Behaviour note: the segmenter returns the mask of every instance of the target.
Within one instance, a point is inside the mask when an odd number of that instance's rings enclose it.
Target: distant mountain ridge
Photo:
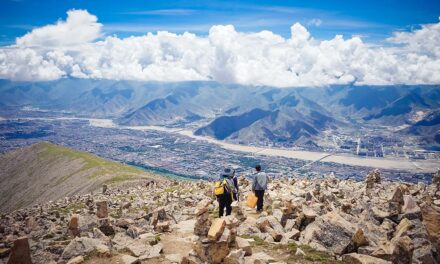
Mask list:
[[[365,125],[412,126],[419,120],[413,118],[421,113],[426,116],[440,109],[440,85],[355,86],[351,85],[336,85],[327,87],[279,88],[262,86],[258,87],[219,83],[207,81],[178,82],[174,83],[100,80],[91,80],[67,78],[55,81],[32,83],[4,81],[0,82],[0,108],[29,106],[52,110],[69,111],[76,115],[111,119],[120,124],[132,126],[145,125],[155,125],[181,127],[192,123],[196,134],[209,136],[219,139],[232,139],[245,143],[255,143],[259,141],[313,145],[317,137],[327,130],[353,127],[358,128]],[[434,130],[419,129],[417,134],[429,138],[440,137],[440,132]]]

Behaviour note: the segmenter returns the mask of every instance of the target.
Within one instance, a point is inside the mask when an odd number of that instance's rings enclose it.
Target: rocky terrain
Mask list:
[[[41,142],[36,144],[9,152],[0,156],[0,179],[2,183],[0,186],[0,212],[7,212],[38,203],[43,203],[51,200],[55,200],[71,195],[89,193],[105,184],[110,184],[151,177],[152,175],[136,168],[115,162],[100,158],[94,155],[46,142]]]
[[[369,172],[364,182],[345,181],[330,177],[323,179],[272,179],[266,197],[264,212],[259,214],[246,206],[245,197],[250,190],[250,181],[240,177],[241,201],[233,204],[232,216],[217,218],[218,206],[212,195],[212,183],[203,181],[146,180],[120,185],[104,186],[97,192],[84,195],[75,195],[0,215],[0,263],[214,263],[440,263],[440,171],[433,176],[432,185],[381,181],[380,171]]]

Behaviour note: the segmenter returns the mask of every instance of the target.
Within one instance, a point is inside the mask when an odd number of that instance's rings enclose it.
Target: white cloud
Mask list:
[[[318,27],[322,24],[322,20],[321,19],[317,19],[316,18],[309,20],[307,23],[308,26],[314,26]]]
[[[49,25],[37,28],[16,40],[17,45],[30,47],[31,46],[41,46],[45,47],[50,46],[67,46],[80,44],[90,42],[100,37],[101,24],[97,22],[97,17],[88,13],[86,10],[71,10],[67,12],[67,17],[66,21],[59,21],[53,25]]]
[[[306,28],[297,22],[291,26],[291,38],[286,38],[269,31],[250,33],[239,32],[231,25],[219,25],[211,27],[207,36],[199,36],[190,33],[178,34],[163,31],[124,38],[109,36],[99,41],[95,41],[101,34],[101,24],[97,23],[96,17],[83,10],[73,10],[68,12],[67,20],[51,25],[35,29],[17,40],[16,45],[0,48],[0,78],[16,80],[50,80],[68,76],[82,78],[173,81],[194,80],[214,80],[220,82],[284,87],[293,86],[316,86],[351,83],[362,84],[439,84],[440,80],[440,23],[424,25],[419,29],[408,32],[396,32],[388,40],[391,44],[384,47],[368,45],[358,37],[346,39],[337,35],[333,39],[321,41],[314,39]]]

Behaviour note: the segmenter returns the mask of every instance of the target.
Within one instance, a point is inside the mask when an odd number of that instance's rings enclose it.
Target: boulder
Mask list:
[[[75,237],[80,236],[79,223],[79,215],[75,214],[73,215],[72,215],[69,222],[68,231],[69,235],[74,238]]]
[[[425,206],[423,207],[422,208],[422,213],[423,223],[427,230],[430,239],[436,249],[438,254],[440,255],[440,208],[433,206]]]
[[[409,220],[406,218],[403,219],[402,219],[398,225],[397,224],[396,230],[394,234],[394,237],[401,237],[405,235],[407,235],[407,231],[409,231],[413,226],[413,225],[410,220]]]
[[[209,240],[205,240],[201,241],[198,241],[193,245],[193,249],[201,260],[210,263],[221,263],[223,260],[229,253],[230,252],[229,245],[227,242],[213,242]]]
[[[283,237],[281,241],[287,243],[290,239],[297,240],[300,236],[300,231],[294,228],[292,230],[283,234]]]
[[[266,226],[265,228],[265,232],[269,234],[272,237],[273,241],[278,242],[280,242],[283,237],[283,231],[279,232],[275,230],[271,227],[270,226]]]
[[[76,237],[67,245],[63,252],[61,256],[62,259],[67,260],[77,256],[82,256],[87,257],[90,253],[95,252],[98,246],[103,246],[105,247],[100,240],[84,237]]]
[[[222,218],[219,218],[215,219],[210,228],[208,232],[208,239],[212,241],[214,241],[218,240],[223,233],[224,230],[226,226],[226,223],[224,219]]]
[[[211,203],[211,200],[207,199],[205,199],[203,200],[197,204],[197,206],[195,212],[196,217],[197,217],[208,211],[208,208]]]
[[[107,201],[99,201],[97,202],[96,203],[97,210],[96,214],[98,218],[107,218],[108,216],[108,210]]]
[[[194,256],[184,256],[180,262],[180,264],[203,264],[203,262],[201,260]]]
[[[433,175],[432,180],[432,184],[436,186],[438,188],[440,188],[440,170],[439,170],[434,174]]]
[[[390,202],[395,202],[403,205],[404,201],[403,197],[403,193],[401,187],[399,186],[397,186],[392,195],[389,201]]]
[[[134,224],[134,220],[133,220],[129,218],[121,218],[123,219],[118,219],[115,224],[116,226],[126,229],[131,225]]]
[[[167,221],[163,222],[158,223],[155,227],[155,230],[160,233],[167,232],[171,231],[170,230],[170,223]]]
[[[356,230],[352,223],[351,223],[334,211],[332,211],[324,215],[317,217],[315,221],[307,226],[305,230],[301,234],[300,242],[303,243],[309,244],[319,250],[323,249],[334,253],[340,255],[348,253],[353,250],[352,245],[352,238]]]
[[[163,246],[159,243],[153,246],[152,246],[144,241],[139,239],[135,239],[124,248],[132,255],[138,257],[143,256],[145,260],[149,256],[155,257],[159,256]]]
[[[71,259],[66,263],[68,264],[79,264],[84,262],[85,260],[83,256],[78,256],[76,257],[75,257]]]
[[[411,264],[413,255],[414,247],[411,239],[407,236],[403,237],[401,237],[396,240],[398,241],[395,241],[395,244],[392,257],[392,261],[393,263],[406,264]]]
[[[238,250],[231,251],[225,258],[223,262],[225,264],[244,264],[245,262],[245,258],[244,260],[245,255],[245,251],[244,251],[241,249],[236,249]]]
[[[404,204],[403,193],[399,185],[394,191],[389,202],[389,211],[392,216],[397,215],[401,213],[403,204]]]
[[[274,258],[263,252],[260,252],[256,253],[251,256],[245,257],[245,264],[257,264],[273,262],[274,260]]]
[[[390,241],[385,241],[371,254],[372,256],[396,263],[403,264],[412,263],[412,259],[414,247],[412,241],[407,235],[403,237],[398,237],[394,238]]]
[[[139,256],[139,260],[144,261],[148,259],[159,257],[161,256],[161,253],[163,248],[162,244],[159,243],[153,246],[147,248],[149,249],[143,254],[144,255]]]
[[[352,237],[352,241],[354,245],[356,248],[368,245],[368,242],[366,238],[362,229],[357,229],[357,230]]]
[[[127,246],[134,241],[131,237],[127,236],[125,233],[119,232],[118,233],[117,232],[112,240],[112,246],[118,250],[121,250],[125,248]]]
[[[141,240],[146,244],[148,244],[152,246],[158,244],[160,240],[160,239],[157,235],[150,233],[146,233],[139,236],[140,241]]]
[[[225,228],[222,234],[218,240],[220,242],[224,242],[228,243],[228,246],[232,241],[233,240],[231,234],[232,233],[230,229],[229,228]]]
[[[13,246],[7,263],[10,264],[32,264],[32,262],[30,253],[30,249],[28,239],[27,237],[20,237],[13,242]]]
[[[237,234],[241,236],[244,235],[250,235],[260,233],[260,231],[256,223],[256,219],[252,217],[248,217],[245,221],[240,224],[237,229]]]
[[[121,258],[122,264],[136,264],[140,263],[139,259],[135,257],[128,255],[122,255]]]
[[[380,171],[376,169],[374,171],[370,171],[367,176],[365,180],[366,184],[366,188],[369,189],[373,188],[374,186],[374,184],[380,184],[381,182],[381,178]]]
[[[211,221],[209,218],[209,214],[210,213],[206,212],[197,217],[196,222],[194,226],[194,234],[198,236],[205,237],[207,236],[211,225]]]
[[[351,254],[346,254],[342,256],[342,262],[348,264],[391,264],[391,262],[378,258],[366,255],[355,253],[349,253]]]
[[[236,237],[236,240],[235,240],[237,248],[243,250],[245,252],[245,256],[249,256],[252,255],[252,248],[249,242],[245,239],[240,237]]]
[[[109,248],[105,245],[97,245],[95,249],[96,249],[96,254],[100,257],[105,257],[107,258],[112,256],[112,254]]]
[[[380,222],[382,222],[384,219],[392,217],[390,216],[392,215],[388,212],[381,209],[377,207],[372,207],[371,209],[373,217]]]
[[[278,233],[282,235],[284,232],[283,226],[281,224],[273,215],[267,217],[267,220],[271,228],[275,230]]]
[[[113,236],[115,233],[115,231],[112,225],[110,220],[107,218],[102,218],[104,219],[99,219],[99,230],[107,236]]]

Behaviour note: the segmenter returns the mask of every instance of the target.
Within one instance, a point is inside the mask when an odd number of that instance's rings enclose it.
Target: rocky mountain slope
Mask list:
[[[440,263],[440,172],[433,176],[433,183],[429,185],[381,181],[380,171],[372,171],[363,182],[345,181],[330,177],[322,179],[301,179],[287,178],[271,179],[266,197],[264,212],[258,213],[246,206],[244,199],[250,188],[249,178],[240,177],[241,201],[233,204],[232,216],[217,218],[218,206],[212,195],[212,183],[203,181],[146,180],[137,184],[105,188],[99,193],[84,195],[75,195],[52,202],[37,205],[2,215],[0,219],[0,263],[113,263],[365,263]]]
[[[45,142],[41,142],[34,145],[7,153],[0,156],[0,180],[2,183],[0,186],[0,212],[7,212],[38,203],[46,202],[77,194],[84,194],[92,191],[104,184],[111,184],[131,180],[142,179],[151,177],[152,175],[130,166],[125,165],[100,158],[91,154],[71,149]]]

